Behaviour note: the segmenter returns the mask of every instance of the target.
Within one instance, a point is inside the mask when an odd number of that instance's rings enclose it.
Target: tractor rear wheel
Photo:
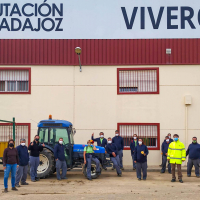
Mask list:
[[[45,148],[44,148],[42,152],[41,151],[39,157],[40,161],[39,165],[37,169],[37,177],[40,178],[45,178],[51,175],[55,172],[55,164],[54,157],[53,153],[49,150]],[[29,175],[30,174],[30,170],[28,170]]]
[[[96,172],[96,164],[93,160],[91,163],[91,178],[94,179],[98,178],[100,176],[101,172],[99,173]],[[86,178],[87,178],[87,167],[86,169],[85,165],[83,165],[83,173]]]

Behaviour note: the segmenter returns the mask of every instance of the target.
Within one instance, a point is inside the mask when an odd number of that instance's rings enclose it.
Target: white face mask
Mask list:
[[[167,142],[169,142],[169,139],[166,139]]]
[[[104,135],[100,135],[101,138],[104,138]]]
[[[142,145],[142,143],[143,142],[139,141],[139,145]]]
[[[22,146],[25,146],[25,143],[21,143]]]
[[[109,144],[113,143],[111,142],[113,141],[108,141]]]
[[[136,138],[138,137],[134,137],[134,140],[138,139]]]
[[[114,135],[119,136],[119,134],[116,134]]]
[[[168,136],[170,140],[171,137],[172,136]]]
[[[63,144],[63,141],[59,141],[59,144]]]

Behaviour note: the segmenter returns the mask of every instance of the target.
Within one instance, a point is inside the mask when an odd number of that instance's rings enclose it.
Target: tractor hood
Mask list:
[[[73,152],[83,152],[84,151],[84,147],[88,146],[89,145],[78,144],[74,144],[73,147]],[[93,152],[95,153],[105,153],[105,148],[98,146],[94,146],[98,149]],[[92,144],[91,146],[93,146]]]

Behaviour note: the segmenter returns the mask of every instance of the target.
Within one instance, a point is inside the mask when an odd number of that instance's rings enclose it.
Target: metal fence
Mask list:
[[[18,146],[20,143],[20,139],[22,138],[26,139],[26,144],[28,145],[30,142],[30,124],[26,123],[27,124],[16,123],[15,130],[15,146]],[[13,128],[12,124],[5,123],[1,123],[0,126],[0,141],[3,142],[7,142],[8,140],[13,138]]]
[[[118,124],[120,135],[124,140],[124,145],[125,149],[129,149],[131,140],[132,139],[134,134],[138,134],[137,135],[138,138],[142,138],[145,145],[150,149],[154,149],[159,150],[160,148],[160,135],[159,124],[136,124],[134,123],[126,124],[122,123],[124,124]]]

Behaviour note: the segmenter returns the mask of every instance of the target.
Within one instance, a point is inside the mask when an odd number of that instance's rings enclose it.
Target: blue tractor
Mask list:
[[[83,173],[86,177],[86,168],[84,164],[83,152],[86,145],[82,144],[74,144],[74,137],[75,131],[72,126],[72,123],[64,120],[53,120],[50,114],[49,120],[43,120],[38,123],[38,134],[40,137],[40,142],[45,144],[44,150],[40,154],[40,163],[38,168],[37,175],[40,178],[45,178],[51,175],[56,171],[55,164],[56,164],[54,156],[54,147],[58,142],[59,138],[62,137],[63,139],[63,144],[65,147],[65,157],[68,168],[68,170],[75,168],[83,168]],[[110,159],[106,158],[105,149],[102,147],[96,146],[97,150],[94,151],[99,160],[103,169],[104,168],[111,166]],[[96,167],[95,163],[92,163],[91,168],[91,177],[94,179],[101,175],[96,173]]]

